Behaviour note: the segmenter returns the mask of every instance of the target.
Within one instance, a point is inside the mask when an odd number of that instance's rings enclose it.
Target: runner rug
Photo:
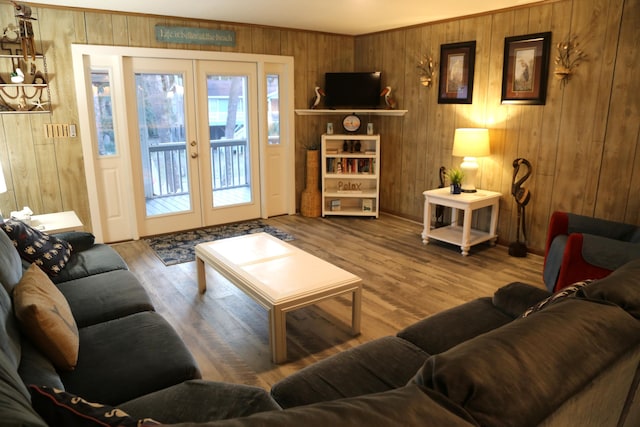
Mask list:
[[[210,241],[253,233],[265,232],[284,241],[290,241],[295,240],[293,236],[272,226],[266,224],[259,220],[203,228],[146,238],[142,239],[147,242],[151,248],[163,263],[167,266],[186,262],[195,261],[195,256],[194,249],[197,244]]]

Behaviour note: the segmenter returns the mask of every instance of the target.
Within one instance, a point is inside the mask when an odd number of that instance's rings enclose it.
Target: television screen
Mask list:
[[[328,108],[345,108],[374,109],[379,107],[380,103],[381,81],[381,72],[331,72],[325,74],[325,106]]]

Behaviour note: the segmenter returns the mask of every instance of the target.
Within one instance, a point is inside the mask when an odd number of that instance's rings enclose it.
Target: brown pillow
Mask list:
[[[73,370],[77,362],[79,347],[79,335],[76,323],[66,299],[50,279],[36,264],[32,264],[22,277],[13,292],[15,314],[20,322],[23,331],[43,354],[47,356],[56,368],[64,370]]]

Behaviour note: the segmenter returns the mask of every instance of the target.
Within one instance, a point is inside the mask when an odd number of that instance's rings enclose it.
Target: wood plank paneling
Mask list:
[[[398,30],[406,36],[405,52],[421,48],[421,41],[412,36],[417,29],[427,32],[437,53],[441,44],[476,39],[477,51],[473,105],[433,105],[426,115],[408,114],[401,122],[401,134],[416,135],[426,128],[425,160],[415,162],[415,167],[425,168],[425,173],[415,181],[423,186],[422,190],[410,185],[396,186],[393,173],[382,171],[381,189],[393,189],[399,193],[397,198],[381,198],[381,209],[410,218],[422,216],[420,203],[409,203],[413,198],[402,191],[419,193],[431,183],[428,178],[438,166],[437,157],[448,167],[455,166],[460,160],[451,158],[451,145],[454,128],[463,126],[490,127],[492,140],[492,155],[481,162],[480,187],[504,193],[499,224],[500,241],[505,243],[515,240],[517,225],[516,205],[510,194],[514,158],[525,157],[533,164],[533,176],[524,184],[533,194],[527,209],[528,247],[537,252],[543,252],[549,216],[555,209],[638,223],[638,196],[631,190],[633,182],[638,183],[638,98],[633,96],[640,84],[631,74],[638,66],[638,33],[640,14],[639,0],[564,0],[468,18]],[[504,37],[552,31],[552,46],[546,106],[500,105]],[[577,36],[588,57],[564,88],[553,77],[555,44],[567,38],[569,34]],[[362,53],[389,49],[382,33],[357,37],[356,58],[360,67],[374,66],[376,60]],[[415,150],[408,138],[397,138],[398,130],[392,128],[394,151]],[[405,69],[397,69],[397,75],[410,76],[413,65],[405,60]],[[402,173],[413,177],[412,171],[403,168]]]
[[[170,47],[155,40],[154,27],[157,23],[235,30],[238,44],[232,47],[175,45],[179,48],[292,55],[295,61],[295,107],[306,108],[315,83],[323,85],[325,71],[382,70],[385,83],[392,86],[400,108],[411,110],[405,117],[369,117],[382,137],[381,210],[417,220],[422,218],[422,190],[437,187],[439,166],[454,167],[461,161],[450,156],[454,130],[461,126],[486,126],[491,129],[492,155],[481,161],[480,187],[504,193],[499,224],[500,242],[514,241],[516,232],[516,208],[510,193],[513,158],[524,157],[532,161],[534,173],[526,184],[533,196],[527,208],[528,244],[531,250],[542,252],[549,215],[557,209],[640,224],[640,201],[635,190],[640,184],[639,131],[638,127],[640,80],[634,75],[638,65],[640,0],[556,0],[526,7],[355,37],[248,25],[129,14],[103,13],[38,6],[35,28],[47,54],[51,82],[53,114],[26,117],[0,116],[0,154],[11,191],[0,197],[0,208],[6,212],[27,204],[39,214],[60,207],[75,210],[91,230],[79,139],[44,140],[42,123],[78,123],[69,48],[74,42],[145,47]],[[573,33],[588,56],[564,89],[551,76],[545,106],[506,106],[500,104],[504,37],[552,30],[554,44]],[[419,86],[416,65],[419,53],[431,53],[438,63],[441,44],[475,39],[477,43],[474,101],[472,105],[437,105],[437,76],[432,89]],[[296,190],[298,197],[304,187],[304,143],[319,139],[329,120],[339,130],[341,115],[296,117]],[[0,8],[0,20],[13,23],[13,7],[9,3]],[[38,159],[45,154],[56,160],[46,164]]]

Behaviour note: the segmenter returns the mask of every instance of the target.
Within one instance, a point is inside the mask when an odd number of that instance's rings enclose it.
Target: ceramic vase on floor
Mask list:
[[[319,168],[320,150],[306,150],[306,186],[301,195],[300,212],[302,216],[309,217],[317,217],[321,215],[321,193],[319,187]]]

